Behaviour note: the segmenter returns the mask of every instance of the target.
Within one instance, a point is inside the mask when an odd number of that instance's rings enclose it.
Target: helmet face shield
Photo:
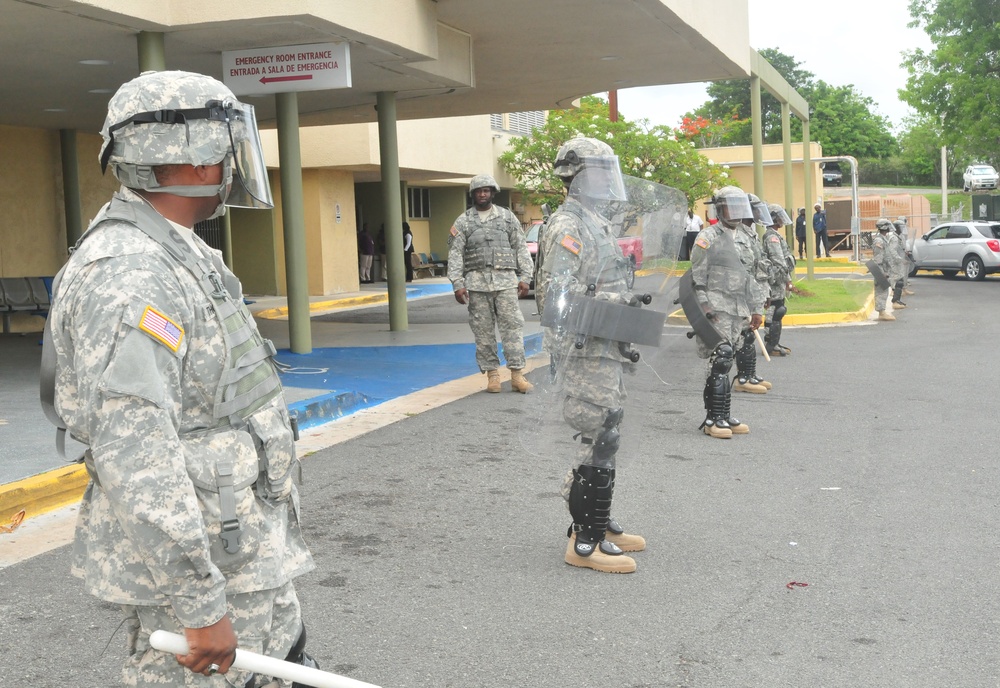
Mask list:
[[[223,107],[226,113],[233,156],[234,182],[226,202],[227,206],[250,208],[273,208],[273,202],[253,106],[235,102],[226,103]]]
[[[573,193],[593,199],[624,202],[627,197],[618,157],[613,155],[607,156],[581,158],[582,168],[573,180],[571,188]]]
[[[782,207],[772,204],[769,208],[770,210],[771,226],[782,225],[782,226],[792,224],[792,221],[788,215]]]
[[[745,219],[753,219],[754,215],[748,198],[745,192],[737,188],[733,187],[737,193],[729,193],[722,191],[716,194],[713,202],[716,210],[717,215],[720,219],[732,224],[739,223]]]
[[[757,224],[768,226],[772,225],[772,219],[771,214],[765,202],[759,200],[750,203],[753,216],[753,221]]]

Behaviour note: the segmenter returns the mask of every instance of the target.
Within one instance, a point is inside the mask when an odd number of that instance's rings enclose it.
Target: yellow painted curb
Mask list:
[[[80,501],[86,486],[89,481],[89,476],[82,464],[73,464],[4,485],[0,485],[0,525],[8,523],[15,514],[23,508],[26,512],[27,519]]]
[[[328,301],[311,302],[309,307],[310,312],[319,311],[326,311],[360,305],[367,305],[388,302],[388,293],[379,293],[368,296],[351,297]],[[260,317],[266,319],[283,319],[288,317],[288,306],[263,310],[255,313],[255,317]]]

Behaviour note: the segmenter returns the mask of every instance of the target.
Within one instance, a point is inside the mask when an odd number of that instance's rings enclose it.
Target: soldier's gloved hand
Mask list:
[[[757,330],[763,323],[763,316],[760,314],[753,314],[751,318],[750,327],[751,330]]]
[[[468,303],[468,291],[465,287],[455,290],[454,294],[457,302],[464,305],[464,304]]]
[[[529,289],[529,284],[522,281],[518,283],[517,290],[518,296],[522,298],[527,296]]]

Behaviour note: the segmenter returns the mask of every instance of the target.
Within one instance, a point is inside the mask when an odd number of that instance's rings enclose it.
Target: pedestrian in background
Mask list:
[[[797,217],[795,223],[795,236],[797,244],[798,254],[799,259],[805,259],[806,245],[806,219],[805,208],[799,208]]]
[[[363,284],[370,284],[374,281],[371,273],[375,251],[375,242],[368,229],[368,223],[364,223],[358,236],[359,254],[359,262],[360,282]]]
[[[825,251],[825,257],[830,258],[828,237],[827,230],[827,216],[820,203],[814,204],[813,229],[815,234],[816,248],[816,257],[820,258]]]
[[[414,273],[412,260],[413,252],[413,237],[409,223],[404,221],[402,225],[405,274],[405,282],[412,282]]]
[[[704,228],[704,223],[700,216],[694,214],[692,209],[688,209],[688,218],[686,224],[686,230],[684,238],[684,250],[682,255],[678,260],[690,260],[691,254],[691,250],[699,232]]]

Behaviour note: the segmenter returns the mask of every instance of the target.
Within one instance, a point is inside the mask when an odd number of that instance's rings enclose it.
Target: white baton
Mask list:
[[[243,650],[237,649],[232,666],[242,670],[276,678],[288,680],[317,688],[378,688],[378,686],[317,669]],[[190,651],[184,636],[157,629],[150,636],[150,646],[160,651],[178,655],[186,655]]]
[[[756,340],[760,347],[760,349],[764,356],[766,361],[770,362],[770,357],[768,353],[765,345],[757,329],[753,330]]]

